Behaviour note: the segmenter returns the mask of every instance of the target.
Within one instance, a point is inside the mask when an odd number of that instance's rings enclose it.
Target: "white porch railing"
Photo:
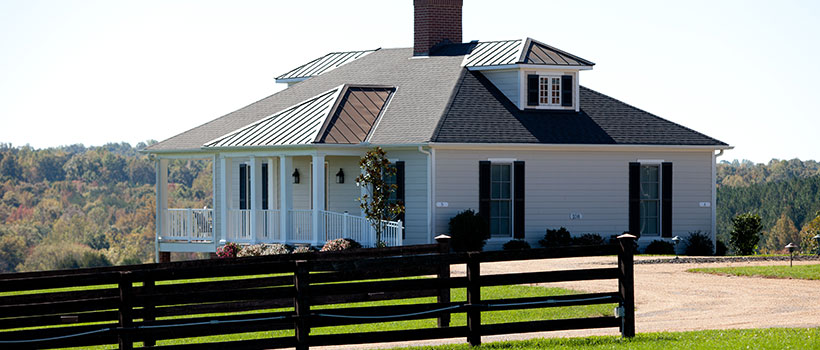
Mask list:
[[[313,210],[290,210],[291,230],[288,234],[287,241],[297,243],[313,243],[312,218]]]
[[[214,239],[213,230],[213,209],[181,209],[173,208],[166,211],[166,221],[168,226],[162,236],[162,240],[199,241],[211,241]]]
[[[323,225],[320,231],[320,241],[326,241],[341,238],[350,238],[360,243],[365,246],[375,246],[376,242],[375,231],[366,218],[358,216],[353,216],[346,213],[342,213],[327,211],[320,211],[320,224]],[[398,246],[402,244],[402,236],[403,224],[399,221],[383,221],[382,234],[381,240],[389,246]]]

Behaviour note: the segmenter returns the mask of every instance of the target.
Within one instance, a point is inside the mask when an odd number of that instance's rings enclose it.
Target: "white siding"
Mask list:
[[[359,157],[326,156],[328,172],[327,187],[327,195],[328,211],[343,212],[347,211],[350,215],[361,216],[361,211],[357,198],[361,196],[360,188],[356,186],[355,179],[360,172],[358,164]],[[341,167],[345,175],[345,182],[341,184],[336,183],[336,175]]]
[[[517,69],[512,69],[508,70],[490,70],[482,71],[482,74],[512,102],[518,107],[521,108],[519,105],[520,87],[521,86],[519,70]]]
[[[436,150],[436,202],[448,202],[449,207],[436,209],[435,225],[437,234],[446,233],[449,218],[466,209],[478,210],[478,162],[490,158],[513,158],[526,162],[526,213],[526,239],[535,246],[547,228],[566,227],[572,234],[595,233],[605,236],[621,233],[628,230],[628,163],[641,159],[660,159],[673,163],[673,235],[687,236],[689,232],[699,230],[708,233],[711,229],[711,208],[700,208],[698,202],[711,202],[711,151],[648,151],[638,152],[616,151],[486,151]],[[582,213],[582,219],[570,220],[570,213]],[[641,244],[645,244],[657,237],[642,237]],[[507,239],[488,244],[488,248],[496,247]]]
[[[300,156],[298,157],[293,157],[293,167],[299,170],[300,177],[300,183],[296,184],[293,184],[293,209],[311,209],[311,156]],[[292,174],[294,170],[289,170],[288,175]],[[293,181],[293,177],[290,177],[289,181]]]
[[[427,185],[427,156],[415,150],[392,150],[386,149],[388,158],[392,160],[401,161],[405,162],[405,237],[404,244],[407,245],[428,243],[428,221],[427,216],[428,212]]]

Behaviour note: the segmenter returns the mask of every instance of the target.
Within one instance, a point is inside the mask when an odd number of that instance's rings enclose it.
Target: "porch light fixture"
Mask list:
[[[296,170],[295,168],[293,174],[292,172],[293,182],[295,184],[299,184],[300,182],[300,175],[297,168]]]
[[[344,177],[345,175],[342,168],[340,168],[339,172],[336,173],[336,183],[341,184],[345,183],[344,182]]]
[[[674,245],[675,255],[675,259],[678,259],[678,252],[677,247],[681,240],[682,239],[678,236],[674,236],[672,239]]]
[[[793,243],[790,243],[784,247],[788,249],[790,256],[790,267],[793,266],[793,253],[796,247],[798,246]]]

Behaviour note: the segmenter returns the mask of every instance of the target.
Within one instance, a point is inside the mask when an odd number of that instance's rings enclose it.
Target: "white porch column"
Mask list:
[[[267,201],[268,205],[267,210],[273,210],[276,205],[275,202],[275,195],[276,187],[273,182],[275,169],[273,159],[272,157],[267,157],[265,161],[267,165]],[[273,222],[269,221],[272,219],[268,212],[263,212],[263,219],[265,223],[264,231],[268,241],[278,238],[274,234],[278,229],[273,227]]]
[[[228,188],[230,185],[228,176],[230,169],[230,162],[222,155],[220,155],[220,168],[221,172],[219,180],[221,183],[219,194],[221,201],[219,209],[215,207],[214,210],[219,210],[218,216],[220,217],[219,234],[214,236],[215,245],[218,245],[226,243],[228,220],[228,209],[230,204],[230,200],[228,196]]]
[[[257,213],[259,212],[260,206],[258,205],[259,193],[258,189],[259,185],[257,173],[258,169],[256,159],[254,156],[250,156],[249,168],[250,176],[250,193],[247,201],[251,216],[250,229],[251,238],[253,243],[257,243],[258,231],[258,220]]]
[[[168,164],[168,160],[160,158],[155,162],[156,180],[156,188],[155,205],[156,209],[155,228],[156,233],[155,238],[155,262],[159,262],[159,240],[163,233],[167,231],[166,224],[167,226],[167,194]]]
[[[291,229],[290,220],[290,211],[293,205],[292,194],[293,190],[292,181],[289,172],[293,167],[293,158],[283,155],[279,157],[279,191],[280,229],[280,236],[283,242],[283,243],[289,241],[292,236],[290,233]]]
[[[321,211],[325,210],[325,163],[325,156],[320,154],[312,155],[312,168],[311,172],[312,190],[312,202],[313,206],[312,221],[313,241],[315,245],[321,244],[319,241],[320,233],[324,228],[319,225],[323,222],[320,219]]]

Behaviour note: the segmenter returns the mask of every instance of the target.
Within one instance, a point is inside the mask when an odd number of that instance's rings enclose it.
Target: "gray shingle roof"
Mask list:
[[[558,144],[633,144],[656,145],[695,145],[726,146],[724,143],[584,87],[580,91],[580,111],[520,110],[513,104],[479,72],[467,71],[460,80],[451,104],[440,122],[432,139],[435,142],[466,143],[535,143]]]

